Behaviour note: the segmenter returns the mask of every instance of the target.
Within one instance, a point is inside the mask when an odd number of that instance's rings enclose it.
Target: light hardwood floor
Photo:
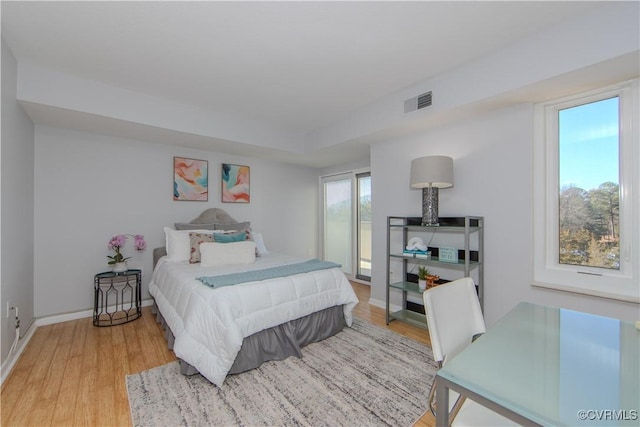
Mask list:
[[[88,318],[39,327],[3,385],[0,396],[1,426],[130,426],[131,422],[124,375],[140,372],[176,360],[173,352],[167,349],[162,329],[155,322],[155,318],[148,307],[143,309],[143,316],[134,322],[113,327],[100,328],[92,326],[92,319]],[[393,322],[386,327],[384,310],[368,304],[370,287],[362,284],[352,283],[360,302],[353,311],[355,316],[429,345],[429,337],[427,331],[399,322]],[[433,427],[435,422],[431,414],[426,414],[414,425]],[[425,403],[428,389],[425,384]]]

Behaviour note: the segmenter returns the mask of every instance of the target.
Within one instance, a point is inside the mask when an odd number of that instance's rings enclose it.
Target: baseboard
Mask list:
[[[0,367],[0,387],[9,375],[14,366],[18,360],[24,349],[32,337],[38,327],[53,324],[64,322],[72,320],[76,320],[93,316],[93,309],[55,315],[37,318],[31,324],[25,334],[20,340],[15,352],[10,355]],[[154,302],[152,298],[141,301],[141,306],[144,307],[153,305]],[[114,309],[116,307],[110,307],[110,309]]]
[[[4,382],[7,377],[8,377],[18,360],[27,344],[30,340],[34,333],[37,327],[33,321],[26,332],[21,339],[20,339],[15,351],[11,354],[7,358],[0,368],[1,373],[0,376],[0,387]]]
[[[368,302],[371,305],[384,309],[386,309],[386,302],[383,300],[381,300],[370,298]],[[390,311],[394,312],[402,309],[402,307],[398,305],[392,304],[390,304]]]
[[[385,309],[386,307],[386,303],[384,300],[380,300],[372,298],[370,298],[368,302],[371,305],[381,308]]]
[[[72,320],[76,320],[93,316],[93,309],[76,312],[48,316],[36,319],[36,325],[41,326],[58,323],[64,322]],[[141,306],[143,307],[153,305],[153,299],[141,300]],[[109,307],[109,311],[114,311],[116,307]]]

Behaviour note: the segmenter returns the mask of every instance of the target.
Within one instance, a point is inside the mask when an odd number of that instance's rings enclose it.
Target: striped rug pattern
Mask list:
[[[291,357],[283,361],[267,362],[255,370],[228,376],[222,388],[218,388],[199,375],[187,377],[180,374],[178,363],[174,362],[126,377],[132,422],[136,426],[409,426],[427,410],[427,394],[437,369],[428,347],[403,336],[354,318],[354,325],[323,341],[303,348],[303,358]]]

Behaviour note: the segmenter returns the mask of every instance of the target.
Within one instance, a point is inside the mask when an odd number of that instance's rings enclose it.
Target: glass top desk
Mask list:
[[[437,374],[437,408],[449,408],[448,389],[452,389],[501,414],[523,425],[562,425],[575,426],[640,425],[640,333],[632,323],[570,310],[546,307],[529,303],[521,303],[482,336],[447,363]],[[437,411],[436,426],[447,426],[449,421],[447,411]]]

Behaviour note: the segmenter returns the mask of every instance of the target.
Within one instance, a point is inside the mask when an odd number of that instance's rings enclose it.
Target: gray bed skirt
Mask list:
[[[244,339],[243,343],[229,374],[235,374],[253,369],[270,360],[283,360],[290,356],[302,357],[301,348],[311,343],[323,340],[341,331],[345,325],[343,305],[339,305],[323,310],[256,333]],[[174,336],[158,309],[154,306],[158,321],[164,329],[169,349],[173,349]],[[186,375],[191,375],[199,373],[194,367],[180,359],[181,374]]]

